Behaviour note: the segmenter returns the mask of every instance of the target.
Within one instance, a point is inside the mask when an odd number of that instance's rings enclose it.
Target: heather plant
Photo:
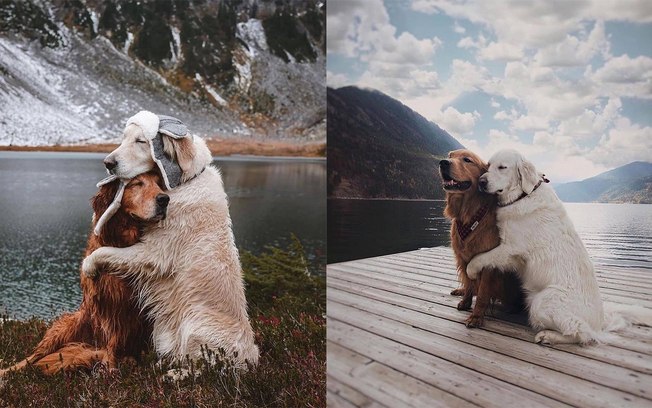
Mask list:
[[[252,323],[261,352],[260,364],[241,374],[220,359],[221,350],[204,350],[204,359],[188,363],[189,373],[182,380],[174,381],[167,376],[168,371],[181,368],[177,365],[158,361],[153,352],[142,356],[140,361],[123,361],[114,372],[97,365],[93,370],[45,376],[33,368],[9,374],[0,386],[0,406],[47,406],[200,407],[310,407],[325,406],[326,377],[325,302],[325,278],[306,259],[303,247],[295,236],[285,248],[268,247],[263,253],[256,255],[244,251],[242,258]],[[0,365],[4,367],[28,355],[31,349],[40,339],[49,324],[36,317],[25,321],[8,320],[6,315],[0,324]]]

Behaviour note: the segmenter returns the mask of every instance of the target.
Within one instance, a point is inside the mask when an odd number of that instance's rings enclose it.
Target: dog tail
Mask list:
[[[608,302],[604,302],[603,306],[605,314],[605,331],[616,331],[621,330],[631,325],[638,325],[652,327],[652,309],[634,305],[628,305]]]

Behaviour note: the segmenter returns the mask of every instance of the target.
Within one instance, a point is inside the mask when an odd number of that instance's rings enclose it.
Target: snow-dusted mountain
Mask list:
[[[302,140],[325,140],[325,12],[323,4],[312,1],[194,1],[182,0],[147,2],[141,1],[15,0],[0,2],[0,145],[44,145],[117,141],[127,117],[142,109],[176,116],[186,122],[194,133],[207,136],[236,137],[296,138]]]

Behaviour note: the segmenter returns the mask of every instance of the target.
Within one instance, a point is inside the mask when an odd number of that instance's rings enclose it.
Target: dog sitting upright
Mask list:
[[[0,378],[9,371],[17,370],[33,365],[46,374],[53,374],[61,370],[72,371],[81,368],[91,369],[96,363],[102,363],[111,369],[116,368],[119,361],[124,358],[138,358],[142,352],[149,348],[152,326],[140,312],[133,292],[127,281],[107,273],[95,281],[81,274],[82,303],[77,311],[64,314],[53,322],[31,355],[8,369],[0,370]],[[122,205],[101,229],[98,236],[91,230],[85,252],[87,256],[102,246],[125,247],[139,242],[144,226],[156,223],[165,218],[169,199],[159,185],[160,177],[155,171],[140,175],[127,183],[122,200]],[[98,192],[91,200],[93,211],[93,230],[97,226],[99,218],[109,207],[118,189],[119,180],[101,186]]]
[[[487,308],[492,301],[500,300],[505,309],[511,312],[522,311],[524,298],[518,278],[514,274],[484,269],[478,281],[469,280],[466,271],[467,265],[475,255],[491,250],[500,244],[499,233],[496,224],[496,211],[497,201],[495,196],[481,192],[478,187],[478,178],[487,171],[488,165],[470,150],[461,149],[449,152],[449,158],[440,161],[440,172],[446,194],[446,206],[443,215],[452,220],[451,231],[451,243],[455,254],[461,288],[455,290],[450,294],[463,296],[457,307],[460,310],[467,310],[471,308],[473,296],[477,295],[476,302],[471,315],[466,319],[466,326],[470,328],[482,326]]]

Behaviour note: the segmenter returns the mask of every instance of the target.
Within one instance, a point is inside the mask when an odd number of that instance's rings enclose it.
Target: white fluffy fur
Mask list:
[[[126,125],[125,132],[127,127],[132,124],[139,126],[143,132],[143,134],[146,138],[150,140],[155,137],[159,130],[159,117],[155,114],[151,112],[143,110],[139,112],[128,120]]]
[[[127,248],[101,247],[84,260],[82,270],[88,276],[93,276],[100,265],[108,265],[133,281],[138,292],[140,302],[153,319],[153,343],[159,355],[181,361],[188,355],[193,359],[200,358],[202,345],[214,351],[222,348],[238,367],[245,368],[245,360],[252,364],[257,364],[259,353],[248,317],[240,262],[232,231],[227,199],[219,170],[209,165],[213,159],[202,138],[194,137],[195,157],[184,177],[185,181],[205,170],[195,178],[168,192],[170,199],[166,220],[150,227],[144,231],[142,242]]]
[[[607,332],[621,329],[630,324],[652,325],[652,310],[634,306],[605,304],[605,314],[592,262],[563,205],[551,187],[544,183],[534,190],[540,178],[533,164],[524,159],[517,151],[503,150],[491,157],[489,171],[481,177],[487,180],[487,192],[497,194],[500,203],[511,203],[525,192],[529,196],[497,210],[497,221],[502,243],[494,249],[473,258],[467,267],[467,275],[474,280],[483,268],[516,271],[521,276],[527,295],[530,323],[538,332],[535,337],[536,342],[545,344],[570,343],[611,342],[615,338]]]

